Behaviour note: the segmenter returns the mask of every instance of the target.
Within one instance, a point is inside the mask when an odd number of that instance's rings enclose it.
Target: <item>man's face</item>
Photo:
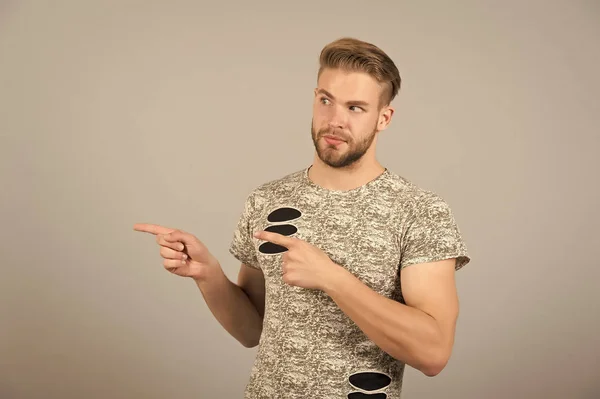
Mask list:
[[[364,156],[371,147],[378,132],[386,128],[391,118],[392,110],[388,107],[379,108],[380,104],[380,97],[383,89],[374,78],[365,73],[347,72],[336,69],[325,69],[319,79],[315,95],[311,133],[317,154],[324,163],[332,167],[339,168],[350,166]]]

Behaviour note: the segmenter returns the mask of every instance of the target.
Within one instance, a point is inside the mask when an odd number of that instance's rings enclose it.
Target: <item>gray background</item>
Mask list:
[[[391,127],[380,136],[378,157],[388,168],[443,196],[452,206],[474,261],[457,274],[461,308],[454,354],[447,368],[434,379],[406,370],[404,398],[599,398],[600,321],[598,283],[599,214],[598,157],[600,116],[600,7],[598,1],[372,1],[277,2],[121,1],[0,1],[1,253],[3,264],[0,280],[0,398],[240,398],[256,351],[239,346],[216,322],[193,283],[164,271],[153,237],[132,231],[134,222],[157,223],[192,231],[210,247],[232,279],[240,266],[226,251],[246,195],[257,185],[309,165],[314,153],[309,131],[318,53],[326,43],[345,35],[376,43],[396,61],[404,80]]]

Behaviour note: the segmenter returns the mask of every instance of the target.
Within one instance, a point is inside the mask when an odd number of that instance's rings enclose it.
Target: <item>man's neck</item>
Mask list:
[[[363,162],[359,161],[347,168],[334,168],[329,166],[316,157],[308,172],[309,179],[314,183],[326,189],[341,191],[348,191],[362,186],[375,179],[386,170],[378,161],[368,162]]]

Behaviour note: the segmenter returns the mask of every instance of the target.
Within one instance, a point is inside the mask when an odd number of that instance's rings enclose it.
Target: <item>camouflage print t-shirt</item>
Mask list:
[[[318,186],[309,179],[307,168],[259,186],[248,196],[230,247],[230,252],[245,265],[263,270],[266,288],[264,323],[256,358],[245,393],[245,399],[325,399],[342,398],[399,399],[401,394],[404,365],[380,349],[340,310],[332,299],[322,291],[289,286],[282,279],[282,247],[254,239],[253,232],[264,229],[294,236],[320,248],[336,263],[344,267],[375,292],[403,303],[400,285],[400,269],[411,265],[457,257],[456,270],[469,263],[469,257],[450,208],[444,200],[432,192],[422,189],[387,169],[375,179],[360,187],[349,191],[334,191]],[[367,396],[363,393],[378,393]]]

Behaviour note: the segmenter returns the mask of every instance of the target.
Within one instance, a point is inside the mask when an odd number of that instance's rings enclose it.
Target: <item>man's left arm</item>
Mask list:
[[[344,268],[336,267],[332,277],[324,290],[347,316],[353,320],[369,339],[390,355],[429,376],[435,376],[445,367],[451,355],[459,306],[455,280],[455,258],[430,263],[416,264],[401,269],[402,292],[406,305],[381,295],[372,290]]]

